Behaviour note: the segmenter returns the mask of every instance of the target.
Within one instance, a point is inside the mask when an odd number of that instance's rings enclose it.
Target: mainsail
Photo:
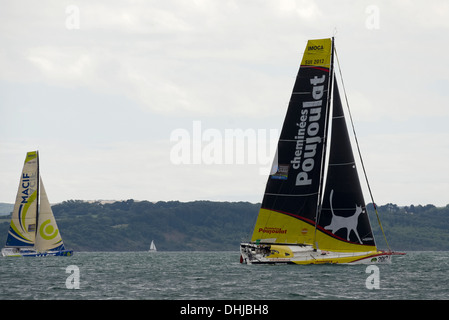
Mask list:
[[[17,194],[11,220],[10,227],[6,243],[6,246],[11,247],[30,247],[34,246],[35,238],[35,234],[37,226],[37,206],[38,200],[37,196],[38,192],[38,155],[36,151],[28,152],[24,164],[20,180]]]
[[[356,169],[337,86],[334,80],[333,59],[333,38],[308,41],[291,97],[278,144],[276,154],[271,173],[268,179],[262,203],[251,241],[258,243],[298,244],[311,245],[316,249],[338,251],[371,251],[376,249]],[[330,138],[329,164],[325,163],[326,155],[326,145]],[[327,133],[329,118],[333,114],[331,138]],[[323,188],[325,165],[327,169],[326,183]]]
[[[328,111],[331,80],[332,39],[309,41],[297,76],[280,136],[277,148],[277,162],[272,166],[278,170],[269,176],[263,200],[251,241],[264,241],[280,243],[313,243],[315,221],[320,195],[320,187],[322,176]]]

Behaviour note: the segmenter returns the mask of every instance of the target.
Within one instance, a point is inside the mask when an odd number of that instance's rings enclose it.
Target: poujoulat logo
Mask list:
[[[269,227],[265,227],[263,228],[259,228],[259,232],[270,234],[286,234],[287,232],[287,230],[283,230],[282,228]]]
[[[293,159],[290,162],[295,170],[299,170],[296,177],[295,185],[298,186],[311,185],[313,180],[309,178],[309,173],[314,170],[318,144],[322,142],[319,135],[322,106],[324,90],[324,83],[326,79],[325,74],[320,78],[316,76],[309,81],[312,86],[312,101],[305,101],[302,105],[301,116],[298,120],[297,127],[297,133],[294,137],[296,141],[296,148]]]

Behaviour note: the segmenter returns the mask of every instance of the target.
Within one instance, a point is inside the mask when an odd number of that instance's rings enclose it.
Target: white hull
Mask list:
[[[398,253],[380,251],[358,252],[334,252],[318,250],[314,250],[312,246],[308,245],[296,245],[264,244],[260,245],[252,243],[242,243],[240,247],[241,259],[241,263],[252,264],[342,264],[368,264],[391,263],[391,256]]]

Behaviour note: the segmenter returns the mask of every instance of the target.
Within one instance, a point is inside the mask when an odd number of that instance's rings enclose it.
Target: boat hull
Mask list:
[[[72,256],[73,254],[73,250],[60,250],[41,252],[31,249],[22,250],[18,250],[14,248],[5,248],[3,249],[2,249],[1,253],[3,257],[36,257],[57,256]]]
[[[319,250],[314,250],[312,246],[308,245],[291,245],[269,244],[241,243],[240,252],[241,253],[240,262],[248,264],[298,264],[302,265],[313,264],[368,264],[391,263],[392,256],[399,253],[379,251],[357,252],[334,252]]]

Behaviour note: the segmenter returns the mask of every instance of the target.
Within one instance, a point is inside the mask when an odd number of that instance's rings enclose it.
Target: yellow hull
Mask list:
[[[241,262],[248,264],[297,264],[301,265],[316,264],[366,264],[391,263],[391,256],[398,253],[380,251],[356,252],[333,252],[321,250],[314,250],[312,246],[308,245],[290,245],[268,244],[259,245],[252,243],[242,243],[240,247],[241,257]]]

